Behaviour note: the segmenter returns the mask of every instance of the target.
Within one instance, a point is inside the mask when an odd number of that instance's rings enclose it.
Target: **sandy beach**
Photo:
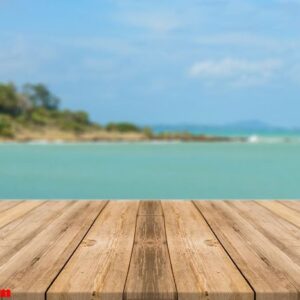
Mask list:
[[[0,142],[25,142],[40,141],[55,142],[59,141],[64,142],[115,142],[119,141],[130,142],[157,141],[163,141],[170,142],[174,141],[189,142],[245,142],[246,138],[202,135],[194,135],[182,133],[177,133],[155,134],[149,136],[143,132],[122,132],[102,130],[91,130],[81,133],[60,130],[56,128],[36,127],[32,130],[27,128],[16,131],[15,135],[11,137],[0,136]]]

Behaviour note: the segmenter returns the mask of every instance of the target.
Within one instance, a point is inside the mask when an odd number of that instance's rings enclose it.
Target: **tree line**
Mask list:
[[[13,83],[0,83],[0,113],[7,114],[14,116],[17,116],[28,111],[38,108],[43,108],[49,110],[57,110],[60,103],[60,99],[51,92],[49,90],[45,85],[40,83],[36,84],[27,84],[23,85],[20,91],[17,88]]]
[[[77,133],[82,133],[88,130],[98,130],[100,129],[108,131],[129,132],[143,132],[149,136],[153,133],[149,128],[141,128],[134,124],[126,122],[110,123],[105,126],[99,124],[91,121],[89,115],[84,111],[73,111],[66,109],[60,109],[61,99],[51,92],[47,86],[41,83],[33,84],[29,83],[25,84],[20,88],[17,88],[15,84],[11,83],[0,83],[0,135],[4,136],[13,137],[15,131],[18,126],[28,127],[37,126],[41,127],[46,126],[58,127],[61,130],[68,130]]]

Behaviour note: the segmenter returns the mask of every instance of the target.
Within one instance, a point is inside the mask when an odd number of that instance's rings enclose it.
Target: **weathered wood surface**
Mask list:
[[[35,205],[35,209],[28,210],[33,207],[30,202],[25,202],[12,208],[13,212],[12,222],[8,223],[11,229],[7,231],[5,227],[0,228],[1,243],[0,246],[0,255],[1,259],[0,268],[0,288],[11,288],[14,299],[27,299],[34,300],[45,299],[45,292],[74,251],[101,210],[105,203],[85,201],[77,202],[68,201],[66,204],[52,201],[47,204],[43,203],[39,206]],[[44,214],[40,211],[37,215],[35,210],[42,207],[45,209]],[[20,214],[22,205],[27,214]],[[32,223],[34,235],[29,233]],[[18,213],[13,209],[18,207]],[[58,212],[59,205],[61,209]]]
[[[259,201],[258,203],[268,209],[279,217],[284,219],[293,224],[299,227],[300,227],[300,210],[296,210],[288,206],[288,202],[284,203],[277,202],[271,201],[273,202],[267,201]],[[293,205],[293,203],[290,204]]]
[[[209,224],[221,243],[256,293],[256,300],[269,300],[299,299],[300,289],[300,247],[299,228],[280,218],[259,204],[252,201],[214,201],[199,201],[195,203]]]
[[[171,300],[176,299],[176,289],[171,267],[170,259],[166,242],[166,237],[164,219],[162,215],[161,203],[157,201],[155,202],[141,202],[137,222],[135,240],[130,267],[124,294],[124,299],[129,300],[143,300],[154,299]]]
[[[2,213],[8,209],[14,206],[21,204],[24,201],[18,200],[10,200],[8,201],[0,200],[0,209]]]
[[[97,299],[118,300],[123,298],[123,292],[127,276],[134,240],[138,202],[120,201],[112,201],[105,208],[77,250],[49,290],[47,296],[47,300],[66,299],[77,299],[84,300]]]
[[[276,201],[277,204],[277,202],[278,202],[292,209],[297,212],[300,212],[300,200],[296,201],[298,200],[294,200],[292,201]],[[275,202],[275,201],[274,201],[267,201],[272,203]]]
[[[178,294],[178,299],[190,300],[193,299],[210,299],[214,300],[233,299],[249,300],[254,298],[253,292],[211,231],[203,218],[192,203],[184,201],[177,201],[171,202],[167,201],[162,203],[165,216],[166,229],[169,248]]]
[[[26,201],[16,205],[14,201],[10,207],[9,205],[10,203],[8,202],[3,205],[5,207],[3,211],[1,207],[0,208],[3,213],[0,216],[0,228],[21,217],[29,212],[35,208],[44,203],[41,201]]]
[[[109,201],[24,201],[0,201],[0,289],[12,289],[12,299],[80,300],[103,299],[124,300],[172,299],[185,300],[251,300],[300,300],[300,201]]]

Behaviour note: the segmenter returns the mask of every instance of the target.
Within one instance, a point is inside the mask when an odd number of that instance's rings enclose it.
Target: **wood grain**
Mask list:
[[[141,202],[137,222],[135,241],[131,262],[124,294],[124,299],[129,300],[149,300],[153,299],[162,300],[171,300],[176,299],[177,295],[173,276],[171,266],[166,240],[164,220],[162,215],[157,215],[158,212],[162,212],[160,202],[156,201],[149,204],[149,202]]]
[[[0,266],[0,287],[11,288],[13,295],[13,299],[24,300],[36,300],[45,299],[45,292],[74,251],[105,204],[105,202],[79,201],[67,207],[63,208],[63,213],[59,214],[55,219],[29,240],[15,253],[5,259]],[[19,239],[23,239],[21,229]],[[34,211],[28,211],[29,215]],[[34,219],[37,220],[37,215]]]
[[[12,207],[22,203],[24,201],[18,200],[0,200],[0,212],[3,213],[4,213],[4,211]]]
[[[291,257],[280,248],[273,235],[278,235],[276,226],[279,226],[274,219],[269,216],[267,210],[256,203],[243,201],[239,203],[234,201],[230,202],[218,201],[197,201],[195,203],[224,247],[255,291],[257,300],[270,300],[299,299],[299,295],[298,282],[300,278],[299,267],[297,263],[291,259]],[[272,226],[274,231],[272,236],[270,232]],[[283,235],[276,238],[281,239]]]
[[[56,220],[66,209],[75,204],[75,202],[71,201],[50,201],[44,203],[28,213],[21,216],[0,229],[0,265],[3,264],[17,253],[28,243],[36,236],[42,233],[48,225]]]
[[[104,201],[27,201],[0,201],[0,288],[11,288],[15,300],[43,300],[47,295],[47,300],[124,300],[172,299],[185,300],[246,300],[251,299],[262,300],[300,300],[300,201],[185,201],[113,201],[108,203]]]
[[[113,201],[107,205],[90,230],[64,269],[50,288],[47,294],[47,300],[68,299],[76,300],[105,299],[109,300],[122,299],[133,246],[137,212],[138,212],[138,201]]]
[[[249,201],[235,201],[226,203],[237,210],[240,215],[246,219],[272,243],[277,248],[291,259],[296,265],[300,265],[300,231],[299,227],[289,220],[287,212],[284,212],[284,217],[280,217],[276,208],[276,214],[273,210],[273,206],[265,204],[271,201],[264,201],[263,206],[259,200],[259,202]],[[285,264],[288,272],[289,265],[290,264]]]
[[[163,201],[162,203],[165,219],[167,239],[179,300],[209,299],[213,300],[236,299],[241,299],[246,300],[254,299],[254,295],[251,289],[222,247],[197,209],[191,202],[185,201]]]
[[[40,205],[43,204],[43,201],[39,201],[35,200],[37,201],[25,201],[20,203],[16,205],[14,205],[15,203],[1,214],[0,215],[0,228],[26,214]]]
[[[279,202],[284,205],[292,209],[297,212],[300,212],[300,200],[287,200],[283,201],[276,201]],[[270,202],[272,202],[271,200]]]
[[[157,216],[161,216],[163,215],[162,208],[159,201],[147,201],[143,200],[140,205],[139,212],[139,214],[140,216],[145,215]]]
[[[299,227],[300,227],[300,211],[298,211],[287,206],[279,202],[275,201],[259,201],[258,203],[271,211],[278,216]],[[299,207],[300,209],[300,204]]]

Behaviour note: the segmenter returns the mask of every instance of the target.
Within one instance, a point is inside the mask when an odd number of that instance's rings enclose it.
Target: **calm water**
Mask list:
[[[0,145],[0,198],[81,198],[85,199],[110,198],[259,198],[300,198],[300,144],[200,144],[146,144],[111,144],[53,145],[30,145],[4,144]]]

